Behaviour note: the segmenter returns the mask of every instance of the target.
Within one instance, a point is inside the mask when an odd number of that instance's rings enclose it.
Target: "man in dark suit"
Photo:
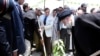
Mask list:
[[[11,14],[12,22],[13,26],[14,36],[16,39],[17,45],[13,45],[18,48],[18,54],[23,54],[25,51],[25,47],[24,36],[24,32],[23,19],[22,12],[20,6],[22,3],[23,5],[24,0],[15,0],[14,7],[14,9]],[[15,48],[14,47],[14,49],[15,49]],[[16,53],[16,52],[15,51],[15,53]]]
[[[16,47],[13,46],[13,43],[14,43],[14,45],[16,45],[16,42],[15,39],[14,39],[15,37],[13,37],[13,31],[12,31],[12,22],[11,22],[11,16],[10,13],[12,12],[13,9],[14,9],[14,4],[12,0],[7,0],[8,1],[0,0],[0,56],[12,56],[14,50],[15,51],[15,49],[13,49],[13,47],[16,48]],[[6,3],[4,4],[4,3]],[[5,4],[6,4],[6,5]]]
[[[100,13],[96,13],[98,14],[85,14],[81,16],[77,17],[77,18],[75,22],[74,37],[73,36],[74,40],[74,41],[76,49],[76,56],[89,56],[99,50],[100,50]]]
[[[24,53],[25,49],[24,40],[23,30],[23,26],[21,12],[19,5],[20,4],[24,3],[22,2],[24,1],[20,1],[18,0],[19,4],[18,3],[14,3],[14,1],[13,0],[9,0],[5,1],[6,0],[0,0],[0,34],[1,32],[0,37],[0,48],[1,52],[0,50],[0,56],[12,56],[12,54],[15,54],[13,56],[17,56],[17,48],[18,50],[19,55],[20,54]]]

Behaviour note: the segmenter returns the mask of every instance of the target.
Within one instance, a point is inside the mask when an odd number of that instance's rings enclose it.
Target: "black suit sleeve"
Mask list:
[[[93,53],[99,50],[100,50],[100,14],[98,13],[96,14],[85,14],[78,17],[77,18],[75,22],[75,30],[74,35],[75,33],[74,42],[76,48],[77,54],[79,56],[88,56]]]

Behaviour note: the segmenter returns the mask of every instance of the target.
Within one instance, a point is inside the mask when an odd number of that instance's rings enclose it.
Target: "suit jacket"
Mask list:
[[[8,19],[8,17],[4,18],[6,17],[0,17],[0,56],[11,56],[12,54],[12,50],[13,46],[12,45],[13,41],[13,37],[12,34],[13,36],[12,32],[11,19],[12,18]],[[15,42],[14,44],[16,44]]]
[[[19,14],[20,12],[18,5],[19,7],[19,5],[15,3],[14,8],[11,14],[13,27],[14,35],[15,40],[16,38],[17,45],[13,45],[16,47],[14,49],[18,48],[18,50],[19,54],[23,54],[25,51],[25,47],[24,36],[24,32],[23,29],[24,31],[23,23],[22,19],[23,21],[23,19],[21,15]]]
[[[89,56],[93,53],[99,50],[100,50],[100,13],[96,13],[98,14],[85,14],[81,16],[77,17],[76,21],[75,22],[75,30],[74,28],[75,32],[75,37],[73,37],[74,39],[74,41],[77,53],[77,56]]]
[[[44,25],[44,22],[43,24],[45,17],[45,15],[41,15],[39,19],[40,25],[40,26],[44,26],[44,29],[47,37],[52,37],[52,31],[53,27],[52,29],[53,25],[54,19],[51,15],[48,16],[46,21],[46,25]]]

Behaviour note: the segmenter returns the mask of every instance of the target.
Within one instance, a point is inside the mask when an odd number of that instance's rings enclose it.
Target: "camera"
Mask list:
[[[12,11],[14,7],[14,1],[12,0],[0,0],[0,16],[3,16],[4,14]]]

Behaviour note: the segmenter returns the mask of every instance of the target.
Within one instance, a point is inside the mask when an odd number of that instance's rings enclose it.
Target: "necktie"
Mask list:
[[[45,16],[44,21],[44,25],[46,25],[47,16]]]

